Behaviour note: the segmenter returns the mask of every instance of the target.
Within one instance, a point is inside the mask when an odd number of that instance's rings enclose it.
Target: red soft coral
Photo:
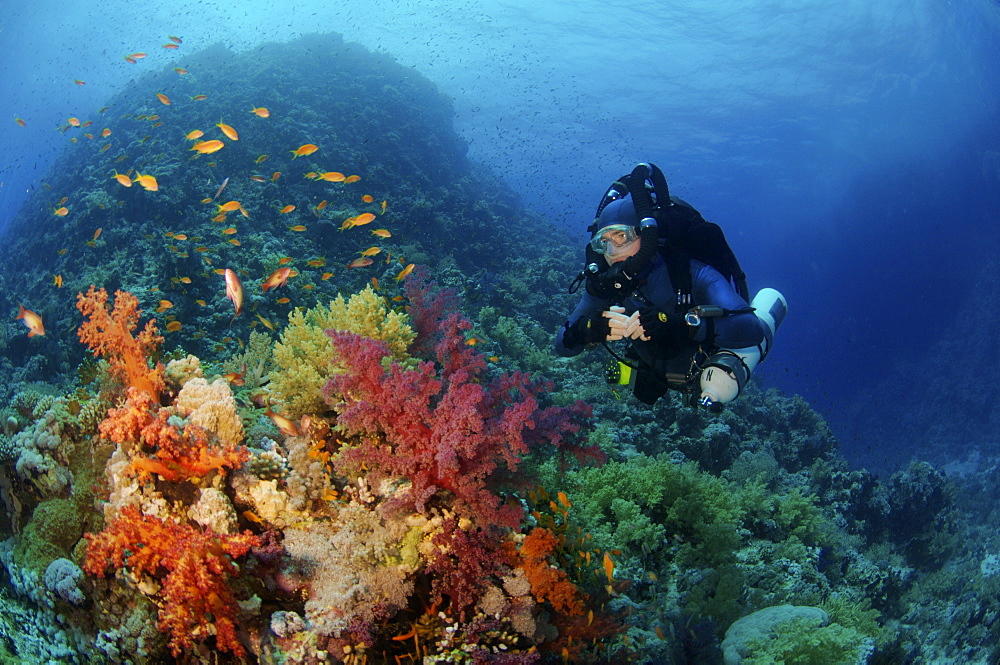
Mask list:
[[[113,375],[128,386],[147,392],[156,400],[165,386],[163,365],[158,363],[151,367],[148,360],[155,352],[164,339],[157,334],[155,320],[150,320],[136,338],[132,334],[138,325],[140,313],[137,298],[129,292],[116,291],[113,309],[108,310],[108,295],[104,288],[98,289],[91,285],[86,295],[79,293],[77,299],[77,307],[87,319],[78,330],[79,339],[90,347],[95,355],[106,357],[110,364]]]
[[[221,651],[230,651],[239,658],[246,654],[236,632],[239,609],[227,580],[239,574],[239,569],[234,560],[245,555],[251,548],[262,544],[261,538],[249,533],[225,535],[142,514],[133,506],[126,506],[115,520],[100,534],[85,534],[88,541],[83,570],[91,575],[104,576],[110,568],[128,570],[137,581],[146,575],[161,579],[162,608],[159,613],[159,630],[170,635],[169,645],[175,658],[212,634],[216,636],[216,647]]]
[[[463,332],[471,328],[471,322],[455,312],[443,321],[441,339],[435,348],[441,372],[430,362],[422,362],[414,369],[405,369],[394,362],[386,372],[381,362],[389,353],[386,343],[341,331],[328,331],[345,370],[331,378],[324,391],[338,412],[338,427],[347,434],[360,434],[361,444],[340,454],[337,463],[341,470],[355,473],[364,463],[369,469],[410,478],[416,509],[422,510],[426,501],[439,490],[449,490],[479,523],[516,527],[523,513],[518,505],[503,504],[493,490],[502,472],[515,472],[523,455],[533,446],[546,444],[599,458],[599,451],[586,445],[583,429],[590,416],[590,408],[581,402],[571,407],[540,407],[536,396],[550,387],[519,372],[488,380],[484,356],[465,344]]]
[[[435,575],[432,581],[432,603],[437,606],[446,595],[449,600],[449,613],[462,615],[477,602],[484,592],[484,582],[497,572],[503,561],[501,545],[494,531],[474,527],[463,530],[455,517],[443,521],[441,531],[434,535],[433,542],[436,548],[426,568],[427,572]]]
[[[133,459],[132,468],[140,472],[155,473],[172,482],[203,477],[213,470],[239,467],[250,457],[246,447],[212,440],[204,428],[187,423],[182,430],[170,422],[170,410],[156,405],[148,393],[129,387],[127,402],[120,408],[111,409],[99,428],[101,435],[118,444],[132,444],[141,453]]]

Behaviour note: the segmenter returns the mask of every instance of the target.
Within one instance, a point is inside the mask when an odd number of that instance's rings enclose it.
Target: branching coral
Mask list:
[[[127,401],[121,408],[111,409],[99,428],[101,435],[118,444],[135,446],[141,454],[135,455],[131,467],[138,471],[157,474],[172,482],[202,477],[214,470],[225,468],[238,468],[248,457],[248,449],[230,442],[214,442],[204,428],[190,423],[184,424],[183,429],[174,421],[169,409],[156,407],[149,393],[130,388]]]
[[[406,349],[415,336],[406,314],[388,310],[383,298],[368,287],[346,300],[340,295],[326,307],[320,306],[304,312],[295,309],[289,316],[289,323],[282,333],[281,340],[275,345],[273,356],[277,371],[271,373],[270,390],[282,407],[282,414],[292,419],[303,414],[321,412],[328,408],[323,399],[322,390],[329,377],[336,371],[334,348],[325,330],[334,330],[351,332],[384,341],[394,358],[406,359]]]
[[[497,534],[477,527],[461,528],[458,519],[453,517],[443,521],[441,530],[433,536],[433,541],[437,548],[433,557],[427,566],[427,572],[434,573],[432,602],[436,605],[447,595],[449,601],[449,612],[460,616],[479,599],[483,591],[483,580],[497,573],[502,562]]]
[[[458,313],[449,316],[442,327],[444,334],[436,349],[441,372],[430,362],[420,362],[415,369],[405,369],[394,362],[386,372],[381,361],[390,353],[386,343],[349,333],[330,331],[330,336],[347,370],[330,379],[324,391],[338,412],[338,428],[347,435],[359,435],[359,445],[341,452],[336,467],[353,477],[363,464],[377,473],[407,477],[411,481],[413,502],[419,511],[438,490],[450,491],[468,514],[480,524],[495,524],[516,527],[522,515],[521,507],[502,503],[494,491],[502,471],[514,472],[530,447],[547,443],[579,454],[597,454],[582,443],[582,432],[590,411],[582,402],[570,407],[541,407],[536,397],[546,385],[533,383],[527,375],[517,372],[488,381],[485,358],[464,343],[463,333],[472,324]]]
[[[136,582],[146,575],[162,579],[161,597],[163,605],[159,613],[159,630],[170,635],[170,647],[175,658],[214,633],[217,649],[242,657],[246,653],[237,636],[239,609],[228,581],[240,573],[234,560],[245,555],[252,547],[262,545],[261,539],[247,532],[237,535],[222,535],[140,513],[134,506],[126,506],[115,520],[100,534],[85,534],[88,542],[83,570],[92,576],[104,576],[110,568],[128,570]]]
[[[87,319],[78,330],[78,338],[96,354],[108,358],[113,375],[127,386],[149,393],[156,400],[165,385],[163,366],[158,363],[152,368],[148,362],[164,339],[157,334],[155,320],[150,320],[135,338],[132,334],[138,324],[140,313],[137,298],[129,292],[116,291],[114,307],[109,311],[107,303],[108,295],[104,288],[98,289],[91,285],[86,295],[79,293],[77,299],[77,307]]]

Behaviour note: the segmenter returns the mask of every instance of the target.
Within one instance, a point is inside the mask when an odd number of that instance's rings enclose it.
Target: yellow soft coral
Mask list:
[[[271,374],[270,390],[281,406],[282,415],[293,418],[309,413],[319,413],[328,408],[323,399],[322,389],[336,369],[334,365],[334,349],[326,330],[333,329],[352,332],[386,342],[396,360],[408,358],[407,349],[416,335],[409,323],[408,315],[388,309],[384,299],[369,286],[345,300],[341,294],[326,307],[319,306],[304,312],[295,309],[289,316],[289,323],[274,348],[274,362],[277,370]]]

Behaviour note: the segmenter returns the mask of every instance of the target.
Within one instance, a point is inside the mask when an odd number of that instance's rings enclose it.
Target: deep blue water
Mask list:
[[[634,2],[618,8],[599,1],[268,2],[77,2],[42,0],[6,8],[0,16],[4,53],[0,76],[0,229],[45,175],[66,138],[55,129],[70,116],[91,114],[133,77],[171,61],[182,67],[186,54],[220,41],[240,52],[309,32],[332,31],[395,58],[433,80],[456,103],[456,127],[470,144],[470,154],[513,186],[527,206],[582,237],[606,184],[641,161],[654,161],[666,171],[673,191],[724,227],[750,278],[751,291],[770,285],[786,293],[791,308],[773,354],[757,373],[762,384],[802,394],[828,417],[850,459],[875,468],[906,456],[884,450],[899,444],[858,425],[882,418],[887,424],[922,406],[905,383],[891,381],[902,365],[919,368],[939,344],[969,328],[956,314],[970,312],[981,264],[996,248],[1000,185],[1000,131],[997,112],[1000,87],[1000,5],[986,1],[856,0],[834,3],[809,0]],[[168,34],[183,37],[182,49],[164,50]],[[122,56],[139,50],[149,58],[130,65]],[[950,384],[956,377],[927,377],[927,383]]]

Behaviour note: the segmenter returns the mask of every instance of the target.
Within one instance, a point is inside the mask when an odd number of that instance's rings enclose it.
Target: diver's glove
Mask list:
[[[604,312],[598,312],[589,317],[584,317],[576,321],[573,325],[565,324],[565,330],[563,336],[563,345],[568,348],[573,348],[585,345],[597,344],[606,340],[610,333],[609,320],[604,316]]]
[[[644,307],[639,310],[639,324],[632,334],[631,338],[647,341],[666,346],[675,346],[689,339],[691,329],[682,316],[675,313],[670,313],[654,307]]]

